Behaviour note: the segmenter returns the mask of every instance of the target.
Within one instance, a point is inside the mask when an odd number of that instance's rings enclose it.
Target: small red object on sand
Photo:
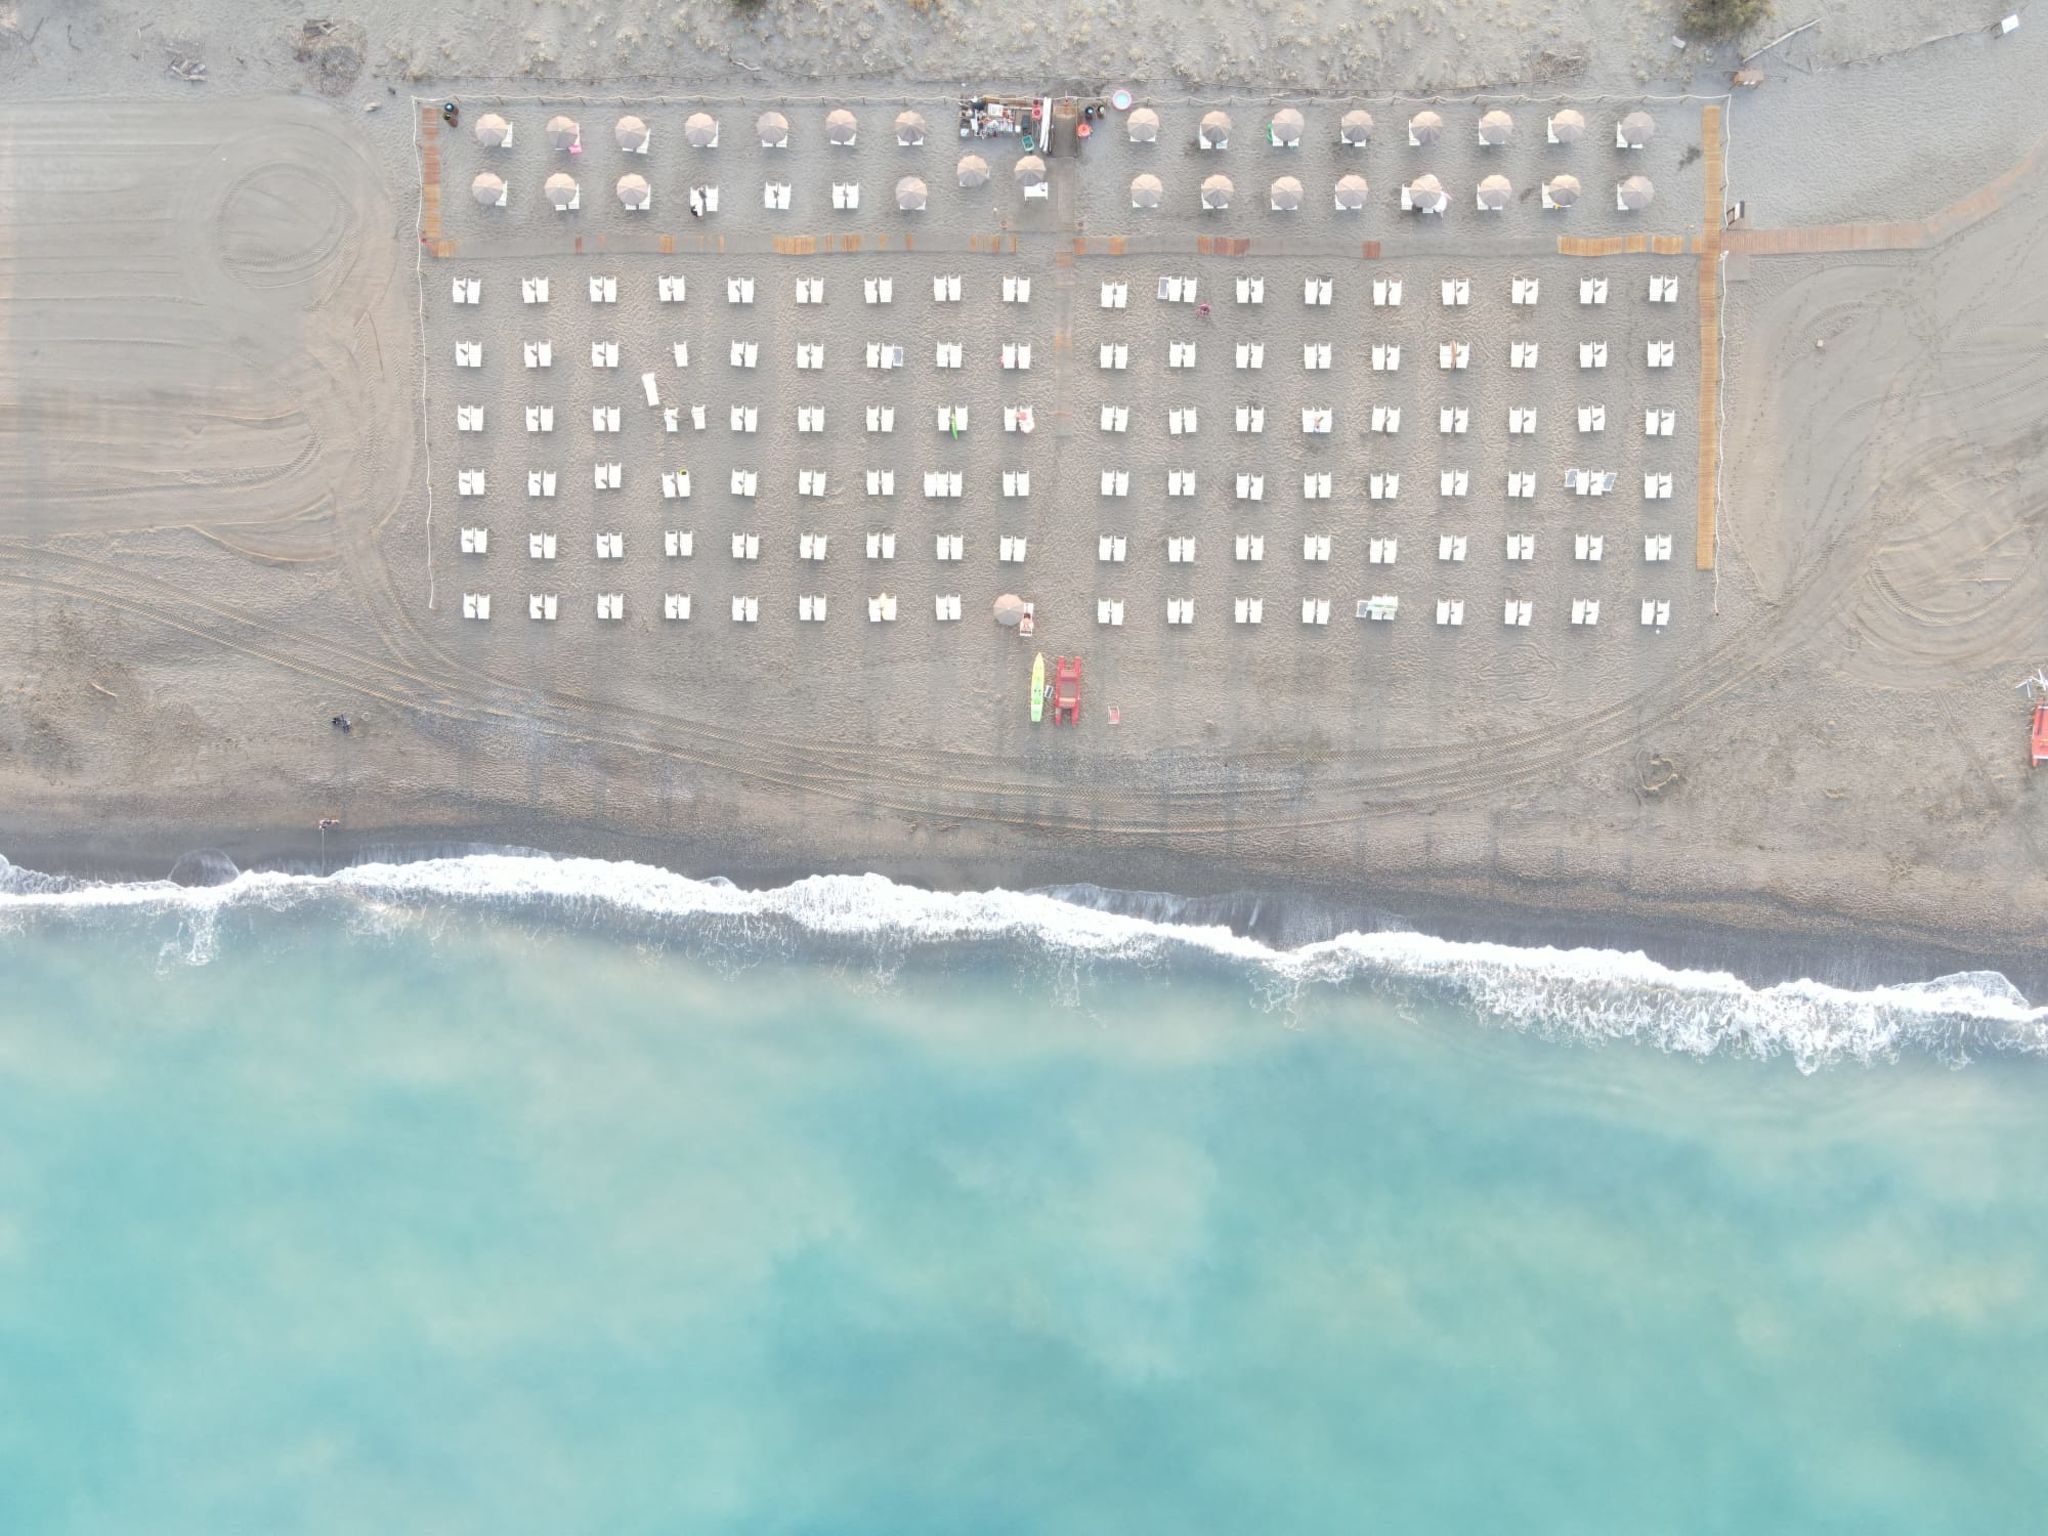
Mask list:
[[[2048,764],[2048,698],[2043,698],[2036,703],[2033,715],[2031,739],[2031,765],[2037,767]]]

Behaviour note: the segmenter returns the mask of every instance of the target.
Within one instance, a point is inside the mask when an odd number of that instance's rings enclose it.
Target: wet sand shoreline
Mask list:
[[[1414,931],[1462,942],[1642,953],[1675,969],[1728,972],[1756,987],[1806,979],[1853,990],[1920,982],[1972,970],[1997,971],[2032,1000],[2048,996],[2048,931],[1972,948],[1963,933],[1885,924],[1755,899],[1711,903],[1502,879],[1449,889],[1403,880],[1343,884],[1303,877],[1281,885],[1255,871],[1168,853],[1118,857],[1116,883],[1104,882],[1100,856],[1045,854],[978,859],[880,857],[805,867],[590,826],[551,828],[545,845],[510,829],[479,828],[463,839],[418,829],[345,827],[333,832],[213,828],[196,837],[185,831],[8,836],[0,852],[16,869],[109,883],[172,879],[213,884],[233,870],[329,873],[348,866],[510,852],[631,862],[756,890],[776,889],[814,875],[879,874],[899,884],[936,891],[1038,890],[1084,905],[1186,925],[1215,925],[1285,950],[1347,932]]]

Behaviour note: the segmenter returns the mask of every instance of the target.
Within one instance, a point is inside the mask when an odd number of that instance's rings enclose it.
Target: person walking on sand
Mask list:
[[[345,735],[350,734],[352,730],[352,722],[346,714],[339,714],[331,718],[331,726]]]

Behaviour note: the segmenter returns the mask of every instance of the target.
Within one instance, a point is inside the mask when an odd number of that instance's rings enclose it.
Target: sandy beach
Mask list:
[[[644,26],[584,6],[380,8],[310,38],[282,11],[251,27],[181,3],[72,21],[20,7],[0,54],[0,393],[0,854],[29,867],[156,875],[199,846],[246,863],[482,842],[611,855],[737,878],[866,869],[924,882],[1307,893],[1337,911],[1559,939],[1849,944],[1888,973],[1987,964],[2035,980],[2048,921],[2040,775],[2026,767],[2020,678],[2048,659],[2041,404],[2048,359],[2048,182],[2033,95],[2048,63],[2048,26],[1954,37],[1950,7],[1824,4],[1756,91],[1728,92],[1736,48],[1676,50],[1664,6],[1376,7],[1345,21],[1267,5],[1069,7],[1060,22],[1013,23],[977,8],[683,6]],[[1131,91],[1163,120],[1158,144],[1131,144],[1116,117],[1024,200],[1014,141],[988,145],[989,185],[957,186],[954,86]],[[1033,648],[1087,656],[1082,727],[1031,726],[1023,686]],[[1014,585],[1039,605],[1034,647],[988,621],[988,600]],[[1440,220],[1401,214],[1395,189],[1427,169],[1452,195]],[[641,372],[710,424],[671,435],[639,397]],[[1620,491],[1598,507],[1561,489],[1567,468],[1612,470]],[[1535,192],[1565,170],[1589,192],[1563,225]],[[1659,126],[1646,150],[1617,152],[1612,123],[1639,108]],[[611,130],[629,112],[654,125],[647,157],[621,156]],[[1160,276],[1197,276],[1211,313],[1155,298]],[[573,163],[583,206],[557,214],[541,183]],[[1354,170],[1372,185],[1362,214],[1332,207],[1332,182]],[[485,151],[470,130],[493,109],[515,126],[511,150]],[[763,151],[752,125],[769,108],[792,120],[790,149]],[[1650,208],[1622,214],[1611,189],[1627,173],[1655,182]],[[1340,147],[1335,124],[1354,105],[1374,113],[1373,142]],[[1196,122],[1218,108],[1234,118],[1228,149],[1197,149]],[[1473,126],[1490,107],[1515,117],[1510,145],[1480,146]],[[612,184],[644,169],[655,206],[628,215]],[[1266,142],[1277,106],[1305,114],[1299,149]],[[1546,144],[1546,118],[1583,110],[1587,142]],[[1229,209],[1205,213],[1196,188],[1219,169],[1234,181]],[[1402,130],[1425,107],[1448,126],[1425,155]],[[583,126],[573,162],[544,141],[557,112]],[[1353,619],[1356,598],[1400,594],[1394,624]],[[891,122],[912,107],[931,125],[923,146],[897,145]],[[692,111],[719,118],[716,150],[685,147]],[[831,105],[858,116],[853,148],[825,142]],[[959,500],[915,494],[928,471],[961,473]],[[534,575],[527,537],[559,537],[557,569]],[[906,348],[898,377],[865,366],[870,342]],[[1502,213],[1473,206],[1485,174],[1513,184]],[[464,564],[457,531],[488,524],[492,553]],[[615,575],[589,553],[608,528],[628,541]],[[471,179],[497,169],[508,206],[480,208]],[[956,572],[933,560],[933,539],[957,532],[968,551]],[[1525,513],[1500,487],[1525,470],[1544,486]],[[1268,207],[1278,176],[1306,187],[1298,215]],[[680,461],[695,484],[685,505],[653,488]],[[518,356],[541,335],[558,355],[543,381]],[[523,494],[538,469],[560,472],[559,506]],[[1132,177],[1163,181],[1161,209],[1130,207]],[[927,182],[923,214],[895,210],[903,175]],[[688,189],[719,184],[719,213],[692,221]],[[1541,548],[1511,569],[1502,538],[1526,527]],[[622,464],[622,490],[591,492],[591,462]],[[974,359],[956,383],[932,359],[952,342]],[[813,528],[835,541],[822,567],[796,556]],[[545,443],[518,423],[540,402],[557,413]],[[861,542],[885,528],[899,543],[885,571]],[[483,507],[464,507],[457,471],[488,478]],[[903,483],[885,506],[862,483],[884,467]],[[1501,624],[1503,598],[1535,606],[1529,630]],[[1345,353],[1327,372],[1301,364],[1322,338]],[[561,596],[558,621],[526,618],[542,587]],[[877,591],[899,596],[895,624],[867,622]],[[1297,622],[1302,598],[1331,602],[1327,628]],[[937,411],[966,403],[968,431],[936,432]],[[791,213],[763,208],[765,182],[793,187]],[[461,595],[486,590],[491,621],[465,621]],[[1645,437],[1644,411],[1669,408],[1674,436]],[[1007,405],[1030,406],[1037,431],[1005,433]],[[1021,569],[997,564],[1003,537],[1029,540]],[[1592,339],[1612,358],[1600,373],[1571,364]],[[1373,280],[1399,276],[1404,303],[1375,304]],[[761,347],[749,376],[726,362],[736,341]],[[759,473],[766,495],[728,495],[734,472]],[[810,594],[830,599],[824,625],[794,620]],[[617,591],[624,621],[595,620],[593,598]],[[696,553],[664,557],[662,534],[687,529]]]

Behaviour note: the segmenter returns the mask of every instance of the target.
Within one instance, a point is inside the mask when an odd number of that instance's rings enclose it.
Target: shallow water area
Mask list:
[[[1033,898],[943,898],[864,881],[761,894],[612,866],[609,898],[572,861],[509,900],[498,868],[458,861],[312,883],[285,876],[122,895],[15,885],[0,932],[0,1382],[36,1412],[0,1417],[0,1524],[11,1530],[944,1530],[1385,1529],[1986,1531],[2024,1528],[2039,1504],[2048,1332],[2034,1303],[2048,1266],[2048,1151],[2039,1054],[1985,1043],[1986,982],[1970,1050],[1933,1037],[1806,1060],[1738,1033],[1702,1055],[1647,1022],[1707,983],[1644,973],[1631,1028],[1585,1029],[1494,1010],[1463,968],[1279,956],[1221,934],[1168,937]],[[2006,998],[2005,1034],[2029,1028],[2025,1000]]]

